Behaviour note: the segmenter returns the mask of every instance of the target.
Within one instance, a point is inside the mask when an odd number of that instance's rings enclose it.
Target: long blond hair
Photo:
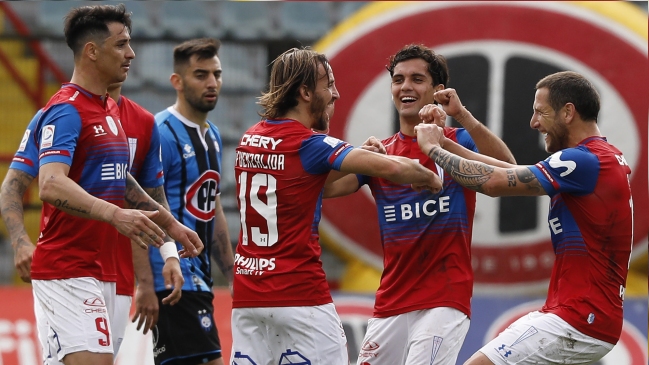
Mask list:
[[[269,119],[277,119],[282,117],[291,109],[298,105],[299,88],[304,85],[311,91],[315,91],[316,85],[319,77],[318,70],[318,65],[322,64],[326,71],[329,67],[329,62],[325,55],[316,52],[308,47],[302,49],[294,48],[290,49],[281,54],[274,60],[272,65],[268,92],[263,92],[257,104],[261,105],[265,111],[259,114],[264,118]]]

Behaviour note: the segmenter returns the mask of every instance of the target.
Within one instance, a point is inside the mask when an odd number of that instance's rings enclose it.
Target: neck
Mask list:
[[[181,115],[190,121],[200,126],[202,126],[206,123],[207,119],[207,113],[199,111],[195,109],[190,106],[182,99],[178,98],[173,106]]]
[[[410,121],[400,117],[399,121],[400,127],[400,132],[405,135],[408,136],[414,137],[416,135],[414,129],[415,126],[421,122],[420,120],[412,121]]]
[[[99,95],[105,95],[110,84],[110,82],[106,82],[101,76],[94,68],[83,67],[79,67],[76,64],[70,82],[76,84],[94,94]]]
[[[312,129],[314,122],[312,116],[307,111],[302,108],[294,108],[290,110],[282,117],[279,119],[291,119],[295,120],[299,122],[307,128]]]
[[[602,136],[597,124],[594,122],[586,122],[580,121],[578,125],[580,126],[571,131],[569,142],[570,146],[573,147],[577,146],[580,142],[590,137],[600,137]]]

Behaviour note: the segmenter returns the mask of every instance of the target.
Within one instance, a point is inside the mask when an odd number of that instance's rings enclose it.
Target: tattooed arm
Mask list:
[[[443,132],[440,128],[434,125],[419,124],[415,129],[420,149],[439,165],[459,183],[468,188],[493,197],[498,196],[535,196],[546,195],[546,192],[536,177],[527,166],[514,166],[507,168],[496,167],[479,161],[468,160],[447,151],[440,147],[438,141]]]
[[[232,287],[234,258],[227,224],[224,212],[221,203],[220,198],[217,194],[215,201],[215,207],[214,232],[211,244],[211,248],[212,258],[228,281],[231,289]]]
[[[70,166],[64,163],[54,162],[42,165],[39,170],[39,196],[42,200],[67,213],[76,216],[105,222],[111,224],[122,234],[128,237],[141,246],[153,245],[160,246],[163,242],[162,237],[165,233],[150,219],[157,216],[159,212],[146,212],[129,209],[122,209],[115,205],[91,195],[74,181],[68,177]]]
[[[1,215],[9,234],[14,252],[14,263],[18,274],[23,282],[30,282],[31,278],[30,274],[32,258],[35,247],[25,229],[24,222],[23,197],[29,185],[33,181],[34,177],[23,171],[16,169],[10,168],[2,184],[0,198],[0,211]]]
[[[127,175],[125,199],[128,206],[132,208],[147,211],[155,210],[158,213],[150,219],[162,228],[174,239],[185,248],[181,252],[181,257],[195,257],[201,252],[204,246],[197,234],[176,220],[174,216],[168,210],[164,208],[144,191],[133,177],[129,173]]]

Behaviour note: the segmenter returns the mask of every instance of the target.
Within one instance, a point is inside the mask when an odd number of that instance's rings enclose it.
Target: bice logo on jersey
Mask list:
[[[101,171],[101,180],[121,180],[126,179],[127,174],[128,170],[128,164],[122,163],[108,163],[102,164]]]
[[[185,198],[185,205],[188,212],[201,221],[211,221],[214,217],[215,201],[218,184],[220,180],[220,176],[215,170],[208,170],[199,177],[195,182],[191,184],[187,191]]]

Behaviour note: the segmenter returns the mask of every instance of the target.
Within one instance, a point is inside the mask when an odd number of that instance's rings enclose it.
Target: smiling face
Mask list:
[[[109,83],[123,82],[126,78],[130,68],[131,60],[135,58],[135,54],[130,45],[130,35],[127,28],[122,23],[116,22],[110,22],[108,26],[110,34],[101,44],[97,44],[98,51],[96,56],[97,66],[102,75],[106,75]]]
[[[434,102],[434,94],[438,89],[442,89],[443,85],[433,86],[433,79],[428,70],[428,64],[422,58],[415,58],[400,62],[395,65],[393,75],[391,81],[391,90],[393,101],[399,115],[400,121],[417,124],[421,121],[418,114],[423,106]]]
[[[541,88],[536,91],[533,107],[534,112],[530,122],[530,127],[537,130],[544,135],[545,146],[546,152],[553,153],[568,147],[568,130],[564,120],[561,116],[561,111],[555,112],[549,102],[549,88]]]
[[[327,65],[326,69],[323,64],[318,64],[318,73],[319,77],[316,85],[313,99],[309,107],[309,112],[313,116],[314,122],[312,128],[319,131],[327,131],[329,126],[329,122],[334,113],[334,103],[340,96],[335,85],[335,81],[332,69]]]
[[[182,94],[189,105],[194,109],[202,113],[207,113],[215,108],[222,84],[222,70],[220,61],[218,56],[199,60],[197,54],[191,56],[189,64],[184,70],[181,75],[182,83]]]

